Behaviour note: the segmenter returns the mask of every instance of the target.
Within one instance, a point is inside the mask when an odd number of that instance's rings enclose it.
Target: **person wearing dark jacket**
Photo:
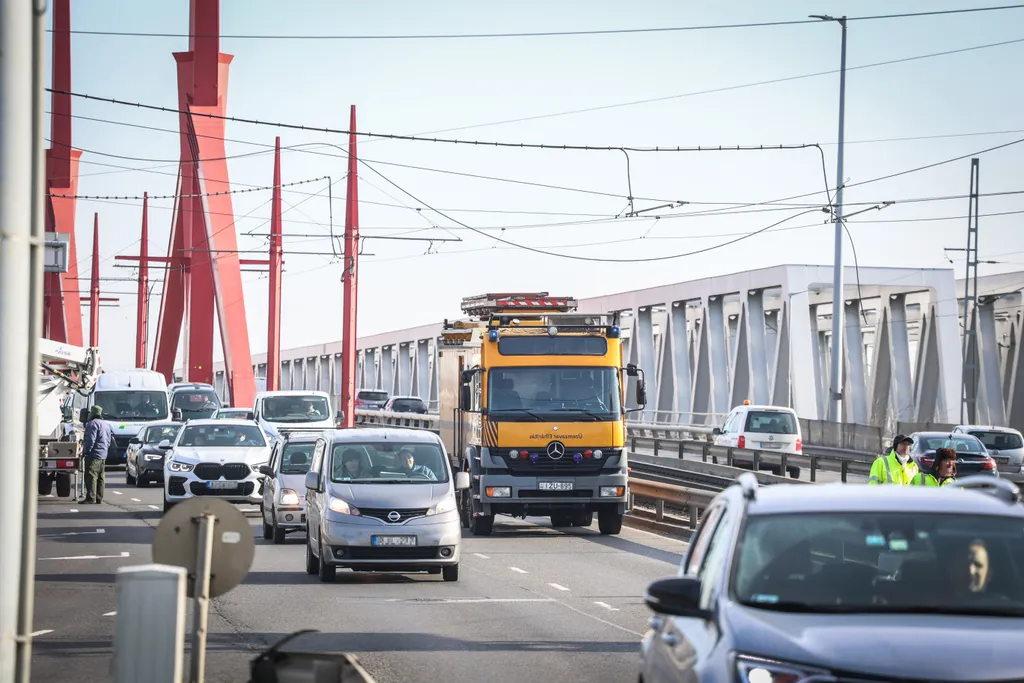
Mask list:
[[[89,420],[86,425],[83,446],[83,453],[85,468],[85,497],[79,502],[84,503],[102,503],[105,489],[105,468],[109,449],[113,441],[113,432],[111,428],[102,418],[103,411],[101,407],[95,405],[91,408]]]

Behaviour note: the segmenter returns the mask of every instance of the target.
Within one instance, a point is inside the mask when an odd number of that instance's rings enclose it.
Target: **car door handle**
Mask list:
[[[670,647],[674,647],[678,645],[680,641],[679,636],[672,632],[667,632],[662,634],[661,639],[664,644]]]

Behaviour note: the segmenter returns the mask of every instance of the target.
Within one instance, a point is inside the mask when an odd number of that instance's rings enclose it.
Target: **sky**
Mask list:
[[[627,6],[605,0],[513,3],[500,6],[466,0],[278,3],[271,0],[223,0],[220,25],[223,38],[220,50],[231,55],[227,113],[238,117],[344,130],[355,104],[360,132],[441,135],[466,140],[604,147],[701,147],[811,145],[786,150],[653,152],[542,150],[362,138],[359,143],[359,216],[362,235],[419,239],[365,239],[360,264],[358,331],[363,336],[459,317],[460,298],[489,291],[539,291],[582,298],[788,263],[831,264],[834,232],[826,213],[807,209],[828,204],[825,187],[836,187],[839,74],[792,78],[840,68],[841,29],[835,22],[769,27],[575,36],[409,39],[316,39],[308,37],[606,30],[802,20],[811,14],[861,16],[990,6],[992,2],[831,1],[774,3],[635,0]],[[845,122],[845,214],[892,202],[848,219],[859,266],[964,267],[963,253],[943,251],[966,246],[970,155],[1024,138],[1024,89],[1017,86],[1024,61],[1024,9],[953,15],[849,22]],[[272,184],[274,136],[281,135],[283,183],[331,176],[331,201],[325,179],[283,190],[285,267],[281,333],[284,349],[339,340],[342,322],[341,264],[332,254],[330,234],[344,229],[346,136],[227,122],[229,173],[235,190]],[[72,144],[81,151],[80,196],[174,195],[179,151],[177,115],[75,98]],[[72,41],[72,88],[75,92],[173,108],[178,104],[174,52],[187,50],[188,38],[74,34]],[[100,311],[100,345],[108,368],[134,365],[136,271],[113,256],[138,254],[141,200],[79,199],[75,227],[81,276],[89,276],[94,213],[99,215],[101,276],[104,294],[120,300]],[[1024,149],[1024,142],[979,155],[981,193],[1014,193],[980,198],[980,243],[981,275],[1024,270]],[[187,0],[78,0],[72,3],[72,30],[188,34]],[[240,249],[267,252],[271,193],[263,190],[232,195]],[[245,272],[243,276],[252,353],[267,349],[267,273]],[[150,200],[150,253],[166,253],[173,200]],[[802,207],[762,205],[739,213],[736,206],[796,196]],[[856,67],[1015,40],[1009,44],[864,68]],[[687,201],[625,218],[631,195],[634,211]],[[906,171],[961,156],[968,158],[913,172]],[[151,336],[160,302],[153,296]]]

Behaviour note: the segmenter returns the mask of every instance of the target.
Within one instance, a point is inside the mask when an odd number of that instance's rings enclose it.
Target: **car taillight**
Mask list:
[[[996,463],[992,458],[987,458],[983,465],[983,470],[991,470],[996,469]]]
[[[745,448],[745,436],[741,435],[738,438],[737,448]]]
[[[366,405],[365,401],[364,401],[360,399],[356,399],[354,403],[357,406],[362,406]]]
[[[934,456],[926,456],[920,456],[920,461],[921,465],[930,467],[934,462],[935,459]]]
[[[802,439],[798,438],[797,437],[795,444],[795,451],[799,453],[800,452],[802,452]]]

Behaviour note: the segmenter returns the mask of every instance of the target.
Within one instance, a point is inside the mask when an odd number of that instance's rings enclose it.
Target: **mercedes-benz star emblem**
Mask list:
[[[392,511],[387,514],[387,519],[392,522],[398,522],[401,518],[401,514],[396,511]]]
[[[546,451],[550,459],[557,460],[564,456],[565,452],[565,445],[558,441],[553,441],[548,444]]]

